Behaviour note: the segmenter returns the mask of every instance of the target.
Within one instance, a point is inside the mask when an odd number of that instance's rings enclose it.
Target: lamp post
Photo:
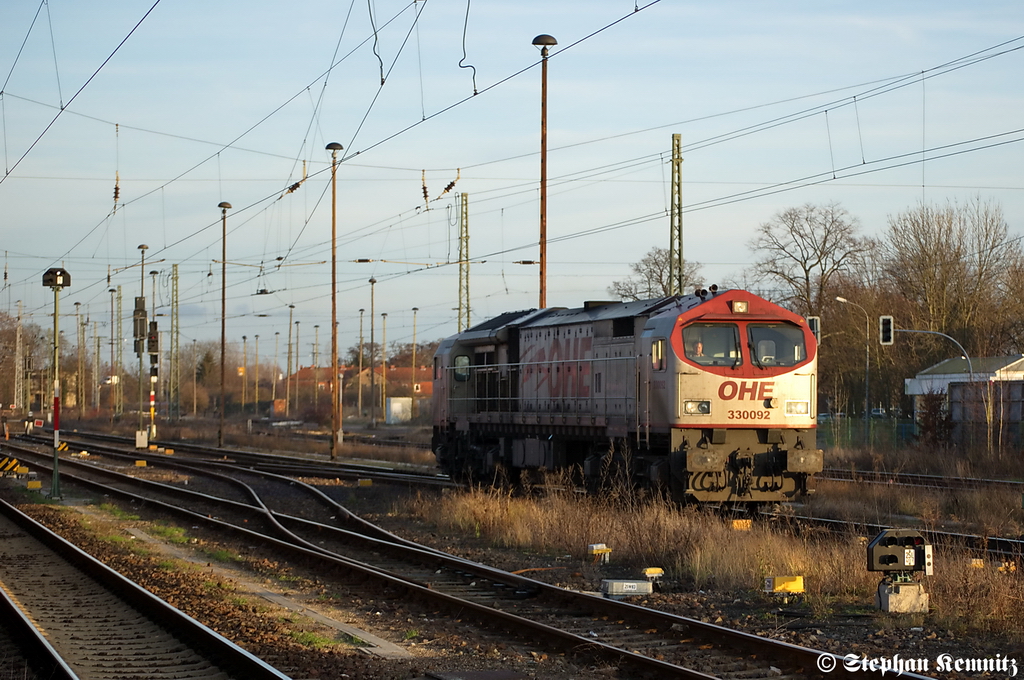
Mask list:
[[[255,385],[254,416],[258,419],[259,391],[259,382],[260,378],[259,365],[259,337],[258,333],[255,337]]]
[[[381,392],[381,405],[382,413],[386,423],[387,414],[386,407],[387,381],[387,360],[386,337],[386,325],[387,313],[382,313],[382,369]]]
[[[375,370],[374,323],[374,287],[376,282],[376,278],[370,278],[369,282],[371,286],[371,300],[370,317],[371,321],[370,338],[370,381],[371,391],[370,395],[371,407],[371,429],[376,427],[376,405],[375,382]]]
[[[416,383],[417,364],[416,361],[417,346],[416,341],[417,317],[418,307],[412,307],[413,317],[412,353],[411,393],[412,399],[411,417],[415,420],[417,414]]]
[[[84,418],[84,379],[83,330],[80,313],[81,302],[74,302],[75,312],[76,336],[77,360],[77,365],[75,387],[76,404],[79,409],[79,418]]]
[[[334,142],[327,144],[326,149],[331,151],[332,210],[331,219],[331,306],[332,310],[331,325],[331,429],[330,456],[333,461],[337,456],[337,449],[343,438],[341,419],[342,400],[340,395],[337,337],[337,253],[336,249],[337,231],[337,195],[336,186],[337,152],[343,148],[341,144]]]
[[[272,396],[271,415],[276,415],[274,411],[276,399],[276,389],[279,376],[279,341],[280,333],[275,331],[275,346],[274,361],[272,387]]]
[[[290,417],[290,394],[292,366],[292,330],[294,305],[289,305],[289,318],[287,356],[286,379],[286,402],[285,415]]]
[[[193,384],[193,416],[196,416],[197,412],[197,372],[198,366],[197,362],[198,358],[197,351],[197,340],[193,339]]]
[[[314,340],[313,355],[314,377],[313,403],[314,411],[318,411],[319,383],[319,326],[317,323],[314,327]],[[334,440],[332,436],[332,444]]]
[[[248,378],[247,369],[247,335],[242,335],[243,343],[243,355],[242,378],[242,397],[241,410],[244,418],[245,413],[247,394],[247,382]]]
[[[298,412],[300,400],[300,380],[299,378],[301,370],[301,347],[299,331],[300,329],[300,321],[295,321],[295,390],[296,394],[295,403]]]
[[[217,205],[222,211],[222,284],[221,307],[220,371],[220,399],[218,437],[218,447],[223,447],[224,442],[225,414],[225,365],[226,343],[226,210],[233,208],[229,202],[222,202]]]
[[[866,322],[865,341],[865,350],[866,354],[865,365],[865,403],[864,418],[865,422],[869,422],[870,416],[869,381],[870,355],[870,319],[865,309],[858,304],[848,300],[840,295],[835,298],[839,303],[848,304],[858,308],[864,313]]]
[[[59,368],[59,348],[60,344],[59,327],[59,293],[62,288],[71,286],[71,278],[68,272],[59,268],[48,269],[43,275],[42,280],[44,287],[49,287],[54,293],[53,356],[53,467],[51,479],[51,499],[57,499],[61,498],[59,475],[60,417],[61,386]]]
[[[357,405],[358,418],[362,418],[363,414],[362,396],[363,378],[362,374],[363,368],[363,353],[364,349],[363,342],[363,321],[364,309],[360,307],[359,312],[360,316],[359,335],[358,370]]]
[[[541,143],[540,166],[540,228],[539,251],[540,280],[539,287],[539,308],[544,309],[546,305],[547,241],[547,230],[546,219],[547,197],[546,187],[547,181],[547,65],[550,46],[557,45],[555,38],[546,34],[541,34],[534,38],[532,44],[541,48],[542,66],[541,107]]]

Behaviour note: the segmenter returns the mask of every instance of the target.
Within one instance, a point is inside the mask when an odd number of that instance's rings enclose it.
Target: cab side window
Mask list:
[[[467,355],[456,355],[454,362],[454,377],[456,381],[465,381],[469,380],[470,374],[470,357]]]
[[[651,355],[652,370],[657,371],[664,371],[666,367],[666,358],[665,354],[666,348],[666,339],[657,339],[652,342]]]

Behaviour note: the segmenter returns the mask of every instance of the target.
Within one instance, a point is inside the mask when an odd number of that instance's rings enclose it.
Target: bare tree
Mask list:
[[[851,270],[866,250],[867,244],[857,237],[858,221],[836,202],[820,206],[809,204],[777,213],[771,221],[761,224],[755,236],[748,245],[758,258],[752,268],[753,277],[781,288],[781,298],[789,302],[793,309],[803,315],[820,313],[824,300],[831,297],[830,284],[835,277]]]
[[[609,294],[623,300],[641,300],[668,296],[670,292],[670,271],[669,252],[666,248],[654,247],[640,261],[630,265],[633,275],[626,279],[613,282],[608,289]],[[683,260],[683,285],[688,288],[701,286],[700,264]]]
[[[1008,239],[1008,226],[998,205],[976,198],[963,205],[953,203],[942,207],[923,205],[890,218],[888,231],[881,247],[886,261],[885,272],[893,289],[906,299],[911,316],[905,323],[919,329],[945,332],[958,337],[973,354],[995,354],[1021,350],[1006,345],[1019,335],[1017,316],[1007,313],[1007,306],[1017,302],[1004,296],[1019,286],[1019,273],[1022,266],[1022,252],[1017,239]]]

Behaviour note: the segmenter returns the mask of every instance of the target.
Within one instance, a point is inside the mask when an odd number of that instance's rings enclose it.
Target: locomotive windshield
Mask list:
[[[751,359],[754,364],[762,367],[775,366],[793,366],[807,359],[807,352],[804,340],[804,332],[799,328],[789,324],[776,323],[772,324],[751,323],[747,326],[749,347],[751,352]]]
[[[685,355],[689,360],[702,365],[729,366],[737,366],[742,362],[741,356],[738,327],[734,324],[718,323],[698,323],[685,327],[682,332]]]

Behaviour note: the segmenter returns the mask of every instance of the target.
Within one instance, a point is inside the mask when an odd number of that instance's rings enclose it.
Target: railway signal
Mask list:
[[[875,598],[876,607],[886,612],[903,613],[924,613],[928,611],[929,597],[922,583],[914,579],[914,572],[920,572],[927,576],[933,575],[933,560],[932,547],[921,533],[912,529],[885,529],[870,542],[867,548],[867,570],[874,572],[882,572],[884,576],[878,587]]]
[[[809,328],[816,340],[816,341],[820,343],[820,333],[821,323],[820,316],[809,316],[805,318]]]
[[[62,289],[71,286],[71,278],[69,273],[61,268],[52,268],[43,273],[42,280],[43,287],[50,287],[54,294],[53,334],[53,464],[51,479],[51,499],[61,499],[59,467],[61,386],[59,363],[59,348],[60,344],[59,327],[59,294]]]
[[[894,331],[893,320],[893,316],[884,315],[879,317],[879,336],[880,344],[884,346],[888,346],[893,344]]]

